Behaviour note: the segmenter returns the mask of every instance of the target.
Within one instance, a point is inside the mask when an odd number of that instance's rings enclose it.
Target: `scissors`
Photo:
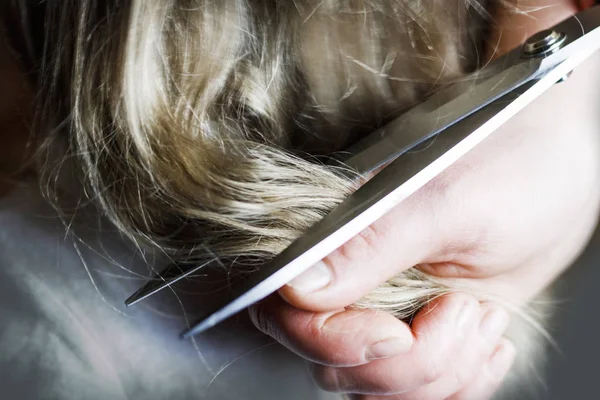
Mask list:
[[[241,283],[226,302],[215,308],[210,315],[181,334],[182,338],[189,338],[206,330],[273,293],[359,233],[441,173],[556,83],[566,79],[571,72],[600,48],[600,6],[595,6],[573,16],[549,29],[533,35],[520,47],[497,59],[481,70],[456,83],[446,86],[387,125],[371,134],[349,149],[343,164],[362,175],[380,171],[288,247]],[[190,275],[204,266],[200,265],[183,270],[176,266],[169,266],[125,301],[130,306]]]

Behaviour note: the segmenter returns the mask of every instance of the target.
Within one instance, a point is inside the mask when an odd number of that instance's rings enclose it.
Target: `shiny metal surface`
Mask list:
[[[352,155],[343,161],[360,173],[367,173],[376,169],[420,143],[438,134],[448,127],[489,104],[508,92],[530,80],[543,76],[546,72],[585,49],[598,47],[599,34],[596,30],[600,23],[600,7],[595,7],[569,18],[549,30],[563,33],[566,36],[559,50],[542,58],[523,58],[523,48],[519,47],[491,63],[483,69],[462,80],[439,91],[392,122],[359,142],[349,150]]]
[[[426,104],[437,101],[441,103],[445,92],[439,97],[430,99],[416,108],[408,119],[403,117],[386,127],[387,135],[368,150],[376,149],[380,152],[369,153],[370,159],[362,153],[362,171],[370,171],[395,157],[390,148],[403,155],[395,160],[268,264],[264,266],[239,288],[240,296],[184,333],[182,337],[190,337],[217,324],[224,319],[271,294],[357,234],[424,185],[465,154],[600,48],[600,9],[594,8],[571,18],[558,25],[553,29],[566,33],[567,37],[561,49],[543,59],[530,59],[508,66],[504,71],[483,80],[471,89],[442,104],[435,114],[423,114]],[[404,147],[405,138],[413,133],[404,129],[431,126],[431,120],[438,122],[445,111],[459,121],[448,127],[436,137],[431,132],[422,134]],[[516,49],[505,57],[498,59],[496,65],[512,61],[522,50]],[[426,140],[430,141],[426,149],[417,153],[406,152]],[[465,112],[465,117],[458,115],[450,105]]]
[[[529,38],[525,43],[523,47],[524,57],[540,57],[556,51],[563,45],[566,39],[566,35],[564,32],[560,32],[550,29],[538,33]]]
[[[578,65],[600,48],[600,7],[595,7],[576,15],[555,26],[552,30],[566,34],[560,48],[539,58],[523,58],[524,47],[518,48],[493,62],[483,70],[434,94],[426,100],[386,126],[370,135],[349,150],[352,155],[343,162],[360,173],[367,173],[388,164],[385,168],[281,253],[237,287],[231,301],[216,309],[214,313],[181,335],[186,338],[202,332],[274,292],[360,232],[431,180],[487,137],[513,116],[572,71]],[[143,288],[127,301],[134,302],[149,293]],[[417,152],[410,151],[422,143],[427,145]],[[156,285],[151,285],[151,291],[156,291]]]
[[[206,262],[205,264],[195,265],[184,265],[172,264],[168,266],[154,277],[138,290],[126,299],[125,304],[127,307],[132,306],[171,285],[197,272],[206,266]]]
[[[426,144],[426,149],[418,152],[407,152],[386,167],[316,225],[269,263],[264,266],[252,276],[240,290],[241,295],[207,318],[184,333],[182,337],[187,338],[202,332],[274,292],[366,228],[402,201],[414,193],[496,130],[501,125],[554,84],[566,73],[567,68],[558,68],[538,81],[531,81],[523,86],[524,93],[511,92],[474,114],[445,130],[444,134],[430,139]]]

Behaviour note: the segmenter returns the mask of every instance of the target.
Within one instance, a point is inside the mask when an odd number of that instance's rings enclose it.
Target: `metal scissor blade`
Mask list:
[[[172,285],[182,279],[191,275],[206,266],[206,264],[194,265],[187,265],[183,266],[175,263],[170,265],[151,278],[139,289],[125,301],[125,306],[131,306]]]
[[[224,305],[215,312],[182,334],[182,338],[188,338],[214,326],[225,319],[273,293],[370,225],[394,207],[426,184],[482,141],[508,120],[548,89],[594,52],[595,48],[580,53],[559,65],[539,80],[529,82],[516,91],[510,93],[447,129],[443,133],[427,141],[424,149],[402,155],[381,171],[281,253],[251,276],[236,290],[237,295],[234,300]]]
[[[565,34],[566,38],[559,51],[546,55],[541,58],[523,58],[522,49],[516,49],[493,62],[484,69],[461,82],[445,87],[386,126],[360,141],[347,152],[352,155],[343,160],[345,165],[361,174],[369,173],[390,162],[402,154],[443,131],[530,80],[554,69],[558,65],[591,49],[596,49],[600,40],[600,31],[598,27],[600,20],[600,7],[594,7],[576,15],[556,25],[553,29]],[[188,274],[182,273],[180,276],[163,280],[159,274],[157,281],[150,282],[128,299],[127,303],[131,305],[165,288]]]
[[[492,62],[484,68],[457,82],[443,88],[387,125],[353,145],[348,151],[350,156],[343,159],[344,164],[361,173],[373,171],[384,165],[415,145],[436,135],[452,125],[465,118],[533,78],[541,76],[575,55],[592,47],[598,48],[597,44],[600,40],[600,5],[568,18],[551,29],[564,35],[560,49],[543,57],[524,57],[523,49],[519,47]]]

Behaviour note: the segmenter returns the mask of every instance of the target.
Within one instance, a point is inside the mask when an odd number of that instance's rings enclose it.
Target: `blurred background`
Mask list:
[[[552,333],[560,348],[560,353],[550,349],[546,375],[547,386],[540,397],[545,400],[584,399],[599,399],[598,388],[600,377],[600,320],[599,316],[600,296],[600,228],[597,228],[593,238],[585,251],[576,262],[555,285],[556,303],[557,312],[552,327]]]

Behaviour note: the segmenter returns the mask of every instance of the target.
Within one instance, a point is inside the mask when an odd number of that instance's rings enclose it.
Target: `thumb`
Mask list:
[[[393,276],[420,263],[428,262],[442,243],[436,232],[441,219],[435,217],[435,195],[438,191],[427,186],[397,206],[387,214],[278,291],[288,303],[305,310],[320,312],[336,310],[352,304]]]

